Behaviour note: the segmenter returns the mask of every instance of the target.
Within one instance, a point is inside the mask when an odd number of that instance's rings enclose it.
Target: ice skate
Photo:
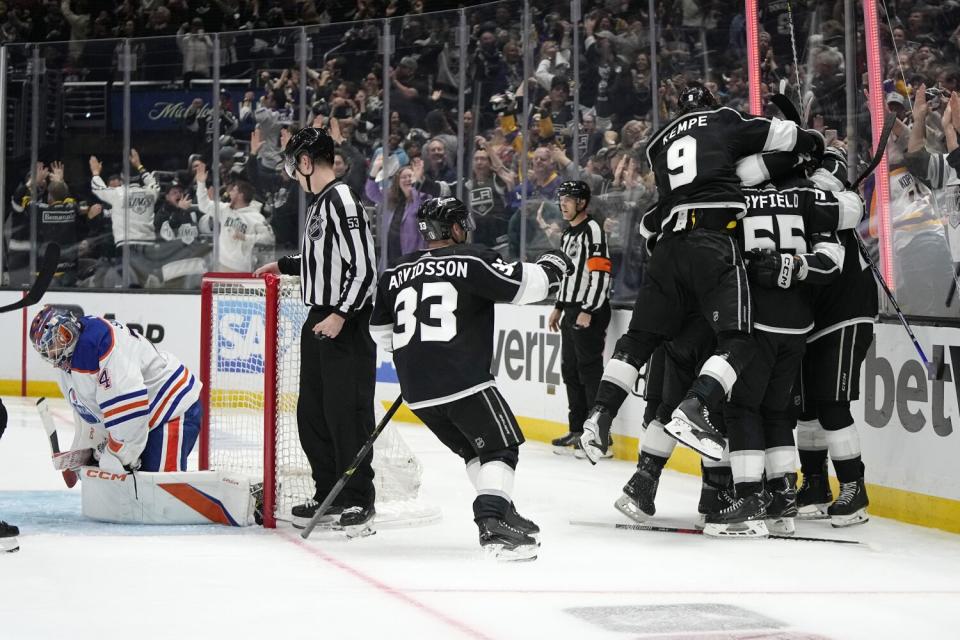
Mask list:
[[[494,517],[481,518],[477,523],[479,530],[479,542],[487,558],[504,561],[533,560],[537,558],[538,546],[536,540],[519,529],[507,523],[505,519]]]
[[[716,537],[767,537],[768,531],[765,521],[766,514],[765,507],[768,498],[762,491],[742,498],[737,498],[728,506],[717,513],[707,515],[704,531],[705,535]]]
[[[771,500],[767,507],[767,517],[765,521],[769,532],[781,535],[792,535],[796,532],[794,520],[798,513],[796,490],[796,474],[789,473],[784,476],[771,481],[768,485]]]
[[[821,474],[804,474],[802,484],[797,494],[798,518],[802,520],[814,520],[825,519],[829,517],[827,511],[833,499],[826,472],[826,461]]]
[[[713,460],[720,460],[725,444],[725,439],[716,429],[709,420],[709,412],[700,399],[696,397],[689,397],[682,401],[673,412],[669,423],[664,426],[666,433],[690,448]]]
[[[580,442],[581,433],[573,432],[569,432],[563,436],[552,440],[553,452],[558,455],[575,455],[579,454],[581,458],[583,456]]]
[[[662,467],[654,460],[648,456],[641,454],[637,470],[623,488],[623,495],[616,500],[614,505],[617,510],[636,522],[642,523],[655,515],[655,499]]]
[[[866,509],[869,503],[862,477],[855,481],[840,484],[840,494],[835,502],[829,506],[828,513],[832,526],[837,528],[846,527],[866,523],[869,519]]]
[[[304,503],[293,507],[291,511],[292,519],[292,527],[299,529],[304,529],[309,523],[320,504],[319,502],[313,499],[309,499]],[[335,529],[339,528],[339,518],[343,511],[343,507],[334,505],[328,508],[326,513],[321,517],[316,526],[319,529]]]
[[[375,508],[372,506],[358,506],[345,507],[342,512],[335,528],[344,532],[347,538],[353,538],[364,537],[372,535],[376,532],[371,525],[375,515]]]
[[[507,524],[523,532],[535,540],[539,547],[540,541],[540,529],[538,525],[531,520],[523,516],[517,511],[514,503],[512,502],[505,515],[504,520]]]
[[[19,531],[18,527],[9,524],[0,520],[0,552],[12,553],[19,550],[19,544],[18,539]]]
[[[699,519],[695,526],[697,528],[703,530],[705,526],[707,517],[712,514],[717,514],[724,509],[730,506],[735,500],[733,493],[732,488],[724,488],[715,486],[703,481],[701,488],[701,493],[698,507]]]

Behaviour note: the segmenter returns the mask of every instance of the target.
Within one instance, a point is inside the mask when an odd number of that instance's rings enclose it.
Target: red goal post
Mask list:
[[[275,527],[278,520],[289,520],[292,507],[313,497],[315,490],[308,461],[300,446],[295,412],[299,395],[300,333],[309,309],[302,301],[297,277],[224,273],[208,273],[202,281],[200,368],[203,410],[199,452],[201,469],[228,470],[264,480],[264,527]],[[377,527],[422,525],[440,519],[440,510],[423,503],[419,497],[421,470],[419,461],[400,436],[395,426],[387,426],[374,447]],[[384,410],[377,405],[376,412],[382,416]]]

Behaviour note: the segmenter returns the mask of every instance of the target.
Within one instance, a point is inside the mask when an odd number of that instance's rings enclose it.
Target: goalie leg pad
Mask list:
[[[234,473],[210,471],[159,473],[144,472],[116,474],[94,467],[82,467],[80,474],[82,478],[82,512],[84,516],[99,521],[123,524],[152,524],[173,525],[196,524],[220,524],[228,526],[247,526],[253,524],[254,500],[251,494],[249,477]]]

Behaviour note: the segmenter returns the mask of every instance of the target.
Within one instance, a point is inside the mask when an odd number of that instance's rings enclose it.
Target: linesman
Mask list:
[[[257,273],[300,275],[303,301],[310,309],[301,333],[300,392],[297,410],[298,427],[301,444],[311,466],[315,487],[314,498],[293,508],[294,526],[305,525],[361,448],[374,429],[374,401],[376,350],[368,329],[377,272],[373,239],[365,210],[352,190],[334,175],[335,143],[324,128],[303,128],[288,141],[284,151],[284,169],[314,199],[308,208],[300,255],[284,257],[259,269]],[[339,525],[346,529],[365,528],[374,515],[372,451],[348,482],[327,514],[339,514]]]
[[[549,328],[555,332],[560,330],[562,338],[562,352],[561,375],[567,390],[569,434],[552,441],[555,453],[575,452],[580,449],[579,441],[587,414],[595,399],[603,373],[603,355],[605,338],[611,315],[609,300],[609,291],[611,276],[611,262],[603,228],[588,212],[591,193],[589,186],[583,181],[566,181],[561,184],[557,193],[562,216],[570,224],[561,237],[560,249],[575,264],[573,273],[564,277],[557,298],[556,306],[549,319]],[[612,450],[608,447],[604,457],[612,457]]]

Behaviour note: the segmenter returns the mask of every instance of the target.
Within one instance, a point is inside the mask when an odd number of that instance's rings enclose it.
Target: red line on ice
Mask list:
[[[492,640],[490,637],[460,621],[453,618],[390,586],[309,544],[303,541],[299,535],[293,536],[284,532],[282,537],[307,552],[362,581],[384,594],[395,598],[454,628],[470,637],[482,640]]]

